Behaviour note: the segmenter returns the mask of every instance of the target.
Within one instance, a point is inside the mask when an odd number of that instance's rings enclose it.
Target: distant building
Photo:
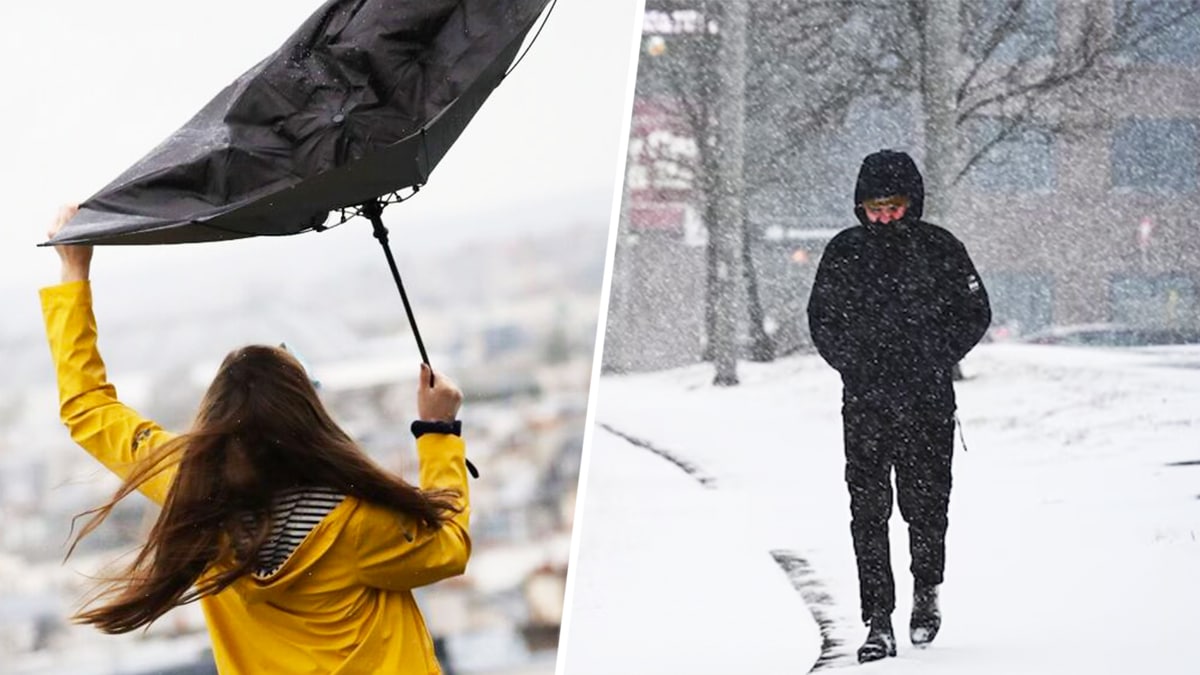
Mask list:
[[[997,159],[981,163],[968,178],[949,219],[970,247],[992,296],[995,324],[1016,324],[1023,333],[1047,326],[1108,321],[1157,328],[1199,327],[1200,317],[1197,294],[1200,289],[1200,138],[1200,15],[1194,15],[1126,57],[1128,76],[1095,92],[1097,128],[1066,136],[1035,128],[993,153]],[[1069,25],[1074,3],[1059,2],[1055,15],[1060,33]]]
[[[1166,328],[1200,328],[1200,141],[1200,18],[1197,14],[1119,58],[1126,75],[1091,92],[1096,105],[1084,113],[1061,113],[1076,128],[1069,135],[1031,127],[989,150],[956,187],[943,224],[966,242],[991,294],[995,324],[1023,334],[1053,325],[1107,322]],[[694,145],[675,101],[688,93],[664,81],[680,69],[670,63],[705,38],[707,19],[695,11],[704,5],[684,0],[649,0],[647,6],[630,147],[628,178],[616,254],[604,364],[608,371],[671,367],[700,360],[705,346],[705,279],[707,273],[704,238],[688,220],[702,212],[694,176]],[[862,156],[886,146],[910,152],[923,168],[923,118],[916,100],[884,109],[863,105],[852,110],[842,129],[813,137],[781,167],[782,180],[757,187],[746,196],[750,258],[766,320],[781,354],[810,346],[803,308],[824,245],[836,231],[855,224],[851,206],[855,176]],[[1026,4],[1050,30],[1037,33],[1048,55],[1076,23],[1079,3],[1043,0]],[[780,119],[750,116],[747,120],[747,162],[752,162],[782,134]],[[1111,13],[1117,3],[1097,3]],[[1134,5],[1150,7],[1149,0],[1134,0]]]

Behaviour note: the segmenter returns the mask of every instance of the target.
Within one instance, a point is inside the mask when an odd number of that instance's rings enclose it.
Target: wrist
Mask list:
[[[89,266],[63,266],[61,273],[61,281],[64,283],[79,281],[85,281],[89,280],[90,270]]]
[[[461,420],[416,420],[412,424],[410,429],[415,438],[419,438],[423,435],[428,434],[445,434],[461,436],[461,429],[462,425]]]

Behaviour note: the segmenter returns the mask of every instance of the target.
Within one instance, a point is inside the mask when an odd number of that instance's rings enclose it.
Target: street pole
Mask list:
[[[715,271],[717,282],[716,313],[712,343],[716,372],[713,384],[720,386],[738,385],[737,360],[739,347],[737,338],[744,308],[744,280],[742,268],[742,239],[744,235],[744,221],[742,203],[744,196],[744,156],[746,37],[749,10],[747,0],[727,0],[720,4],[722,8],[718,36],[719,43],[715,67],[718,75],[715,118],[716,126],[715,143],[718,154],[716,189],[716,223],[713,229],[716,260]]]

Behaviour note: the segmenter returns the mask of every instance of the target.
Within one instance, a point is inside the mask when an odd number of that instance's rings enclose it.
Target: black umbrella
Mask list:
[[[284,235],[320,229],[330,211],[358,206],[384,195],[422,184],[503,76],[548,0],[330,0],[275,52],[222,91],[177,132],[90,199],[50,243],[131,244],[185,243],[265,235]]]
[[[369,219],[387,257],[423,360],[429,361],[389,246],[381,217],[382,207],[401,200],[400,191],[417,191],[512,65],[523,41],[549,0],[328,0],[278,50],[230,84],[178,131],[82,205],[78,213],[48,244],[166,244],[294,234],[323,228],[331,211],[342,210],[342,222],[357,214]]]

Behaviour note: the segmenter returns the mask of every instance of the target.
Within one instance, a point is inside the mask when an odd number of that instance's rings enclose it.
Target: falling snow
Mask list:
[[[891,521],[892,557],[897,579],[899,657],[864,666],[861,672],[986,674],[1139,673],[1154,675],[1194,673],[1194,608],[1200,605],[1200,454],[1195,441],[1200,422],[1200,347],[1123,350],[999,344],[979,347],[964,363],[967,379],[957,384],[962,436],[957,442],[945,581],[942,589],[943,629],[932,647],[918,652],[906,643],[911,592],[906,531],[898,512]],[[571,623],[566,638],[566,675],[628,671],[631,662],[647,673],[802,673],[820,659],[826,667],[848,665],[862,637],[841,443],[840,381],[815,354],[744,366],[740,388],[711,388],[708,366],[601,379],[596,422],[672,455],[712,479],[708,489],[669,461],[597,426],[584,497]],[[811,573],[794,575],[797,558]]]

